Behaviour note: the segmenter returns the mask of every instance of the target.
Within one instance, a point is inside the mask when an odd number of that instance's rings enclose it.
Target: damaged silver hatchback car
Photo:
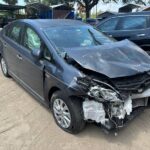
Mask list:
[[[150,103],[149,99],[150,95],[150,56],[135,44],[127,40],[118,42],[111,39],[96,30],[90,26],[78,21],[62,20],[26,20],[19,20],[10,24],[3,29],[1,33],[1,66],[4,76],[11,76],[27,89],[32,94],[43,103],[47,106],[50,106],[55,120],[58,126],[64,130],[71,133],[79,133],[84,127],[86,122],[95,122],[100,125],[105,129],[109,130],[118,129],[124,126],[128,121],[132,119],[140,112],[149,107]]]

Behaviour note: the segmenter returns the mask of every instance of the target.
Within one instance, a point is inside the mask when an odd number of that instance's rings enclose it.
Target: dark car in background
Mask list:
[[[119,14],[111,17],[101,22],[97,25],[97,29],[109,36],[114,38],[118,40],[128,39],[132,41],[138,45],[143,49],[146,51],[150,51],[150,12],[137,12],[135,13],[131,13]]]
[[[93,26],[96,26],[99,22],[99,20],[98,19],[88,18],[84,21],[87,23]]]
[[[7,77],[12,77],[30,93],[46,106],[51,109],[54,118],[58,126],[64,130],[71,133],[78,133],[84,128],[86,122],[95,122],[101,125],[107,130],[118,129],[122,127],[139,113],[149,106],[150,86],[150,59],[149,55],[136,45],[128,40],[117,42],[109,38],[93,28],[92,26],[85,24],[80,21],[70,20],[45,20],[32,20],[29,19],[25,20],[18,20],[4,27],[4,28],[0,34],[0,63],[3,74]]]

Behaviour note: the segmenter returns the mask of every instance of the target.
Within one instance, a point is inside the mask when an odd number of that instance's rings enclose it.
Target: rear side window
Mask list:
[[[8,36],[14,41],[18,43],[19,43],[20,39],[21,27],[20,25],[14,25],[11,30],[10,33],[7,33]]]
[[[99,26],[97,28],[101,31],[112,31],[116,29],[119,19],[120,18],[113,18],[111,19],[110,19]]]
[[[147,27],[147,17],[145,16],[132,16],[128,17],[125,17],[121,19],[119,28],[117,29],[120,30],[130,30],[139,29],[143,29]]]
[[[37,49],[38,51],[41,47],[41,42],[40,38],[36,32],[30,28],[28,28],[30,27],[26,28],[26,30],[24,38],[24,46],[30,50]]]

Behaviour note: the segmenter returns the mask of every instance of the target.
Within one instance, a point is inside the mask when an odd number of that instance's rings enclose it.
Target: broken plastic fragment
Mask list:
[[[124,110],[126,111],[127,115],[130,115],[132,111],[132,100],[130,96],[129,97],[125,102],[124,105]]]
[[[105,115],[106,115],[105,112],[103,105],[104,104],[94,101],[85,100],[83,103],[83,107],[84,117],[85,120],[92,120],[98,122],[96,123],[100,123],[104,124],[106,120]]]
[[[127,97],[129,98],[125,100],[124,104],[120,104],[118,107],[118,105],[116,106],[112,105],[111,108],[111,115],[116,117],[120,119],[124,119],[126,114],[129,115],[131,114],[132,110],[132,101],[131,97]]]

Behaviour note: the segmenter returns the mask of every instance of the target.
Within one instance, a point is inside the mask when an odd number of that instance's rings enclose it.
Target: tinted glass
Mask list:
[[[8,34],[9,37],[16,42],[19,43],[20,38],[21,26],[19,25],[14,25],[11,30],[10,34]]]
[[[6,36],[10,37],[10,35],[11,27],[9,26],[5,27],[7,28],[3,28],[3,34]]]
[[[97,28],[101,31],[112,31],[116,29],[119,19],[120,18],[113,18],[105,22],[99,26]]]
[[[51,61],[51,56],[49,51],[47,47],[45,45],[43,48],[43,55],[44,59],[49,60],[47,61]]]
[[[119,30],[129,30],[138,29],[142,29],[146,28],[147,21],[147,17],[141,16],[132,16],[130,17],[125,17],[121,19]]]
[[[38,33],[34,33],[36,32],[31,29],[31,28],[27,28],[25,33],[24,42],[24,46],[29,49],[31,50],[35,49],[33,50],[37,49],[38,51],[41,47],[41,41],[38,35],[36,34]]]
[[[113,41],[113,40],[104,35],[100,32],[96,30],[92,27],[88,26],[77,26],[73,27],[55,27],[47,29],[44,32],[49,40],[54,44],[55,44],[56,47],[63,48],[81,47],[87,47],[91,46],[100,45],[107,43],[112,43]]]

